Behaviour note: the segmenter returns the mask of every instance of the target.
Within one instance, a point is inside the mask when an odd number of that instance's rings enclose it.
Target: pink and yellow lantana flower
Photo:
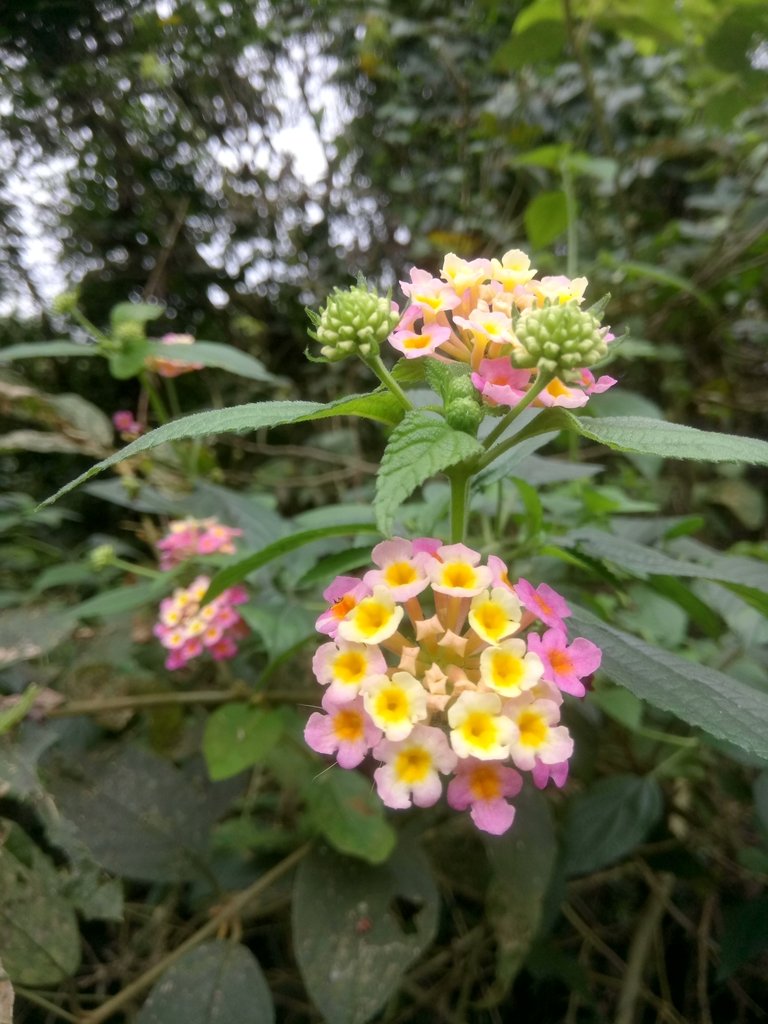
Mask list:
[[[564,599],[546,584],[535,588],[525,580],[512,584],[504,561],[493,555],[484,563],[480,554],[461,544],[444,545],[432,538],[395,539],[378,544],[373,553],[374,566],[363,578],[341,577],[325,591],[330,607],[318,618],[318,629],[333,638],[320,646],[312,663],[316,677],[324,688],[323,711],[312,714],[305,733],[308,745],[320,753],[335,754],[341,768],[362,763],[368,753],[378,765],[372,776],[382,802],[389,807],[430,806],[439,800],[447,776],[447,803],[459,811],[469,808],[472,820],[479,829],[499,835],[512,825],[515,810],[510,801],[520,789],[524,772],[538,788],[564,784],[574,743],[561,720],[564,693],[584,695],[584,678],[599,667],[600,651],[591,641],[577,637],[568,643],[566,620],[571,613]]]

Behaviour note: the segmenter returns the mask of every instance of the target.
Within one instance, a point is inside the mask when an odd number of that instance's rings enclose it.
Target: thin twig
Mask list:
[[[30,1002],[41,1007],[62,1020],[78,1024],[78,1018],[49,1000],[32,990],[15,985],[15,993]]]
[[[665,875],[660,878],[658,889],[652,889],[645,908],[641,915],[631,941],[627,966],[619,996],[616,1018],[616,1024],[631,1024],[635,1021],[637,1004],[643,984],[643,977],[647,961],[652,948],[653,935],[665,911],[665,906],[674,886],[674,875]]]
[[[236,687],[229,690],[163,692],[69,701],[46,712],[44,717],[69,717],[79,715],[98,715],[111,712],[163,706],[200,704],[205,705],[216,705],[238,700],[257,706],[262,704],[281,703],[296,703],[317,702],[317,692],[277,693],[252,693],[241,687]]]
[[[205,924],[174,950],[151,967],[95,1011],[87,1015],[78,1022],[76,1018],[69,1018],[79,1024],[101,1024],[147,988],[181,957],[209,937],[215,934],[242,911],[246,905],[270,887],[280,878],[295,867],[311,848],[311,843],[306,843],[285,858],[246,889],[234,896]]]
[[[708,994],[709,945],[712,921],[715,905],[715,893],[710,893],[704,900],[697,936],[697,996],[701,1017],[701,1024],[712,1024],[712,1019]]]

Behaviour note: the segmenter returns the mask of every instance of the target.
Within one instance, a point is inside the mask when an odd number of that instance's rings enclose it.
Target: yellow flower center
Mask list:
[[[366,636],[372,636],[385,626],[391,617],[391,610],[374,599],[366,599],[357,606],[354,617],[355,624],[360,632]]]
[[[382,722],[393,723],[399,722],[409,717],[409,704],[406,693],[399,687],[392,686],[381,690],[376,696],[374,703],[375,714]]]
[[[546,738],[548,730],[547,724],[541,715],[531,711],[524,711],[520,716],[517,723],[520,731],[520,742],[525,746],[536,748],[542,745]]]
[[[524,675],[525,665],[521,658],[507,651],[498,651],[493,654],[491,669],[492,684],[503,689],[518,687]]]
[[[483,750],[488,750],[496,744],[498,735],[496,724],[493,717],[486,712],[475,711],[470,713],[460,727],[461,734],[468,744]]]
[[[492,601],[486,601],[476,607],[473,611],[474,623],[488,636],[495,640],[499,639],[505,632],[509,624],[508,616],[500,605]]]
[[[332,668],[334,676],[338,681],[347,684],[359,683],[365,678],[367,666],[367,660],[361,652],[355,651],[350,651],[340,654],[334,659]]]
[[[401,751],[395,761],[395,772],[400,781],[410,785],[424,781],[432,766],[432,760],[428,752],[424,748],[415,747]]]
[[[469,782],[470,791],[476,800],[491,800],[499,798],[502,794],[500,781],[497,772],[489,766],[480,766],[473,770]]]
[[[414,567],[408,562],[396,562],[390,564],[386,569],[384,573],[384,578],[389,585],[394,587],[408,584],[417,579],[417,573]]]
[[[559,378],[555,378],[546,388],[547,392],[553,397],[557,398],[558,397],[570,395],[570,390]]]
[[[419,349],[426,348],[429,344],[431,340],[429,336],[421,334],[423,335],[417,335],[411,338],[406,338],[404,341],[404,347],[408,349]]]
[[[476,586],[476,574],[473,567],[465,563],[458,562],[445,565],[442,572],[442,584],[447,587],[461,589],[470,589]]]
[[[363,738],[364,731],[363,716],[357,711],[346,709],[334,716],[333,723],[333,730],[336,737],[343,742],[353,742]]]
[[[554,651],[549,656],[553,671],[557,674],[565,673],[569,673],[573,671],[573,665],[571,660],[565,652],[561,651]]]

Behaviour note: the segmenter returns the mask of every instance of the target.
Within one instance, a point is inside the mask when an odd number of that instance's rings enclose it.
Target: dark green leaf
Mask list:
[[[155,603],[172,589],[175,579],[169,574],[150,582],[134,584],[124,584],[120,587],[97,594],[71,609],[71,616],[78,618],[103,617],[127,612],[151,603]]]
[[[295,952],[308,993],[328,1024],[363,1024],[372,1018],[398,989],[405,971],[431,943],[437,927],[438,894],[425,857],[419,849],[401,845],[386,864],[375,868],[343,857],[324,847],[304,858],[297,871],[293,902],[293,931]]]
[[[768,895],[738,905],[727,907],[724,913],[723,930],[720,940],[721,956],[717,977],[721,981],[729,977],[745,963],[768,948]]]
[[[561,191],[540,192],[528,205],[524,213],[524,222],[527,236],[532,246],[537,249],[547,247],[565,231],[568,225],[568,212],[565,194]]]
[[[600,780],[584,793],[572,799],[568,808],[565,830],[565,870],[571,876],[595,871],[626,856],[642,843],[661,818],[663,811],[663,797],[657,781],[649,776],[644,778],[631,775],[618,775]]]
[[[275,1021],[273,1001],[261,968],[252,953],[245,946],[222,940],[214,940],[189,951],[166,970],[152,990],[136,1019],[138,1024],[271,1024]]]
[[[0,612],[0,667],[5,667],[19,661],[30,660],[50,651],[70,634],[75,621],[71,613],[56,605],[42,605],[24,609],[10,609]]]
[[[0,363],[33,358],[44,357],[92,356],[101,354],[98,346],[91,344],[82,344],[66,341],[45,341],[13,345],[0,349]]]
[[[283,721],[280,712],[275,710],[266,710],[241,703],[231,703],[215,710],[208,718],[203,738],[203,751],[210,776],[214,781],[231,777],[261,761],[279,740],[283,730]]]

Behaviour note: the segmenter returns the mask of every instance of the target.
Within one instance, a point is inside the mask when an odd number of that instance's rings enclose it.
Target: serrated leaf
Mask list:
[[[280,379],[268,371],[261,362],[246,352],[226,344],[207,341],[196,341],[192,344],[168,344],[151,340],[148,344],[147,355],[164,359],[173,359],[189,363],[198,363],[205,367],[222,369],[242,377],[265,383],[278,383]]]
[[[245,946],[221,940],[215,940],[190,950],[165,971],[150,993],[136,1020],[137,1024],[219,1024],[273,1024],[275,1018],[272,997],[260,966],[251,952]]]
[[[383,456],[377,480],[374,506],[381,533],[390,535],[396,510],[425,480],[465,460],[479,456],[483,451],[482,445],[468,434],[455,430],[442,420],[420,411],[413,411],[406,414],[401,423],[392,431]]]
[[[0,846],[0,946],[6,971],[15,984],[34,986],[55,985],[74,974],[80,963],[79,931],[75,912],[71,905],[58,891],[58,879],[52,863],[16,826],[11,826],[11,835],[3,837],[6,845]]]
[[[661,818],[663,811],[663,798],[658,782],[650,776],[618,775],[599,780],[584,793],[573,798],[569,803],[564,834],[564,866],[567,874],[574,875],[595,871],[628,855],[645,839]]]
[[[0,363],[35,358],[66,357],[84,356],[88,357],[102,354],[98,346],[93,344],[80,344],[72,342],[55,340],[39,342],[25,343],[0,348]]]
[[[688,723],[768,760],[768,695],[714,669],[696,663],[650,645],[628,633],[615,629],[582,609],[572,606],[573,615],[581,633],[600,647],[603,652],[601,671],[609,677],[655,707],[671,712]]]
[[[312,851],[302,862],[297,871],[292,906],[294,949],[308,993],[329,1024],[364,1024],[373,1017],[398,989],[405,971],[431,943],[436,931],[439,904],[437,890],[426,859],[420,849],[402,844],[385,865],[373,867],[342,857],[327,848]]]
[[[278,741],[283,733],[283,720],[279,711],[262,709],[242,703],[231,703],[216,710],[210,715],[206,723],[202,747],[210,777],[216,781],[231,777],[261,761]]]
[[[368,395],[348,397],[328,404],[306,401],[279,401],[247,404],[193,414],[163,425],[137,439],[92,467],[45,500],[38,508],[44,508],[95,475],[120,462],[173,441],[206,437],[223,433],[242,432],[326,418],[339,415],[353,415],[389,423],[398,422],[400,407],[391,396],[379,392]]]
[[[503,836],[483,837],[491,871],[487,896],[487,914],[496,939],[496,980],[489,997],[495,1003],[503,998],[523,964],[540,924],[545,896],[548,888],[557,853],[556,837],[549,807],[543,796],[535,790],[526,788],[515,801],[516,815],[512,828]]]
[[[394,847],[396,839],[395,832],[386,820],[383,806],[371,787],[371,783],[357,772],[339,769],[333,769],[316,778],[305,791],[310,820],[327,841],[338,851],[367,861],[372,864],[380,864],[388,858]]]
[[[680,459],[720,462],[744,462],[768,466],[768,442],[755,438],[705,431],[683,425],[641,417],[592,418],[587,416],[577,417],[563,408],[546,409],[518,435],[521,440],[555,429],[572,429],[583,436],[617,450]]]
[[[352,536],[362,533],[379,533],[379,529],[372,524],[360,523],[330,525],[300,532],[281,539],[225,567],[214,576],[204,599],[204,603],[214,599],[226,589],[243,580],[251,573],[283,555],[315,541],[334,536]]]

